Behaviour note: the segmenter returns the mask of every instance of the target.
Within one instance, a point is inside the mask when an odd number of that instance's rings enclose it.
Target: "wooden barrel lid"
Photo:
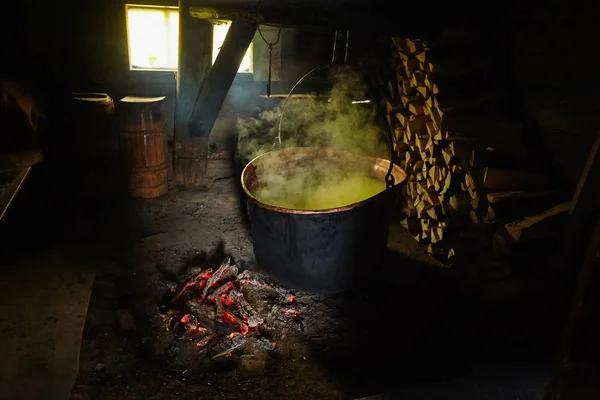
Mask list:
[[[113,101],[109,95],[105,93],[94,93],[96,92],[88,93],[83,93],[73,92],[71,97],[75,100],[90,102],[105,103],[109,103]]]
[[[155,128],[161,129],[166,129],[164,126],[165,122],[162,107],[162,102],[167,96],[155,97],[145,97],[127,96],[119,100],[119,110],[121,129],[128,131],[142,131],[151,130]]]
[[[120,102],[129,103],[146,103],[159,102],[165,99],[166,97],[167,96],[153,97],[142,97],[130,96],[126,96],[119,100]]]

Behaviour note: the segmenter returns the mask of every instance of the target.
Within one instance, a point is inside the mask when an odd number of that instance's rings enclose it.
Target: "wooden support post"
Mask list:
[[[213,66],[210,70],[202,88],[192,114],[190,132],[192,137],[208,137],[212,129],[246,52],[256,32],[256,23],[237,19],[232,23]]]
[[[179,0],[179,55],[177,77],[177,94],[175,116],[174,171],[175,182],[187,190],[192,190],[200,188],[207,168],[208,144],[208,138],[192,138],[190,132],[190,121],[194,105],[206,76],[211,67],[212,57],[212,49],[213,27],[210,22],[193,18],[189,13],[189,0]]]
[[[588,246],[583,264],[579,273],[579,279],[575,295],[572,301],[570,313],[565,328],[555,370],[550,380],[546,391],[545,400],[571,400],[600,398],[600,384],[597,378],[600,371],[598,360],[600,356],[600,330],[597,319],[600,308],[600,218],[599,218]]]
[[[599,130],[595,141],[591,149],[586,163],[582,172],[575,192],[571,202],[571,207],[569,211],[570,217],[565,230],[561,243],[561,251],[560,255],[557,259],[559,263],[556,267],[557,270],[563,270],[572,266],[576,266],[580,265],[585,249],[586,242],[584,235],[587,223],[595,218],[598,211],[598,207],[600,196],[598,185],[600,178],[600,130]]]
[[[600,392],[597,376],[600,371],[598,360],[600,356],[600,328],[598,328],[597,317],[600,310],[600,216],[598,212],[598,193],[597,184],[600,174],[600,130],[591,149],[571,203],[570,218],[563,237],[561,250],[557,259],[556,269],[561,272],[578,272],[578,282],[564,330],[564,334],[559,351],[556,368],[549,382],[544,400],[573,400],[585,398],[599,398]],[[586,240],[586,221],[595,221],[590,240]],[[582,264],[581,268],[577,271],[575,267]],[[584,251],[583,246],[588,246]]]

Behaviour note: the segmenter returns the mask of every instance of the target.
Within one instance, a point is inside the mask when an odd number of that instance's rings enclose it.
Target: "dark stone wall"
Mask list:
[[[597,29],[600,18],[600,6],[591,2],[556,3],[541,7],[527,18],[517,19],[512,25],[507,39],[510,45],[510,72],[514,86],[518,91],[518,101],[524,115],[538,127],[532,134],[552,163],[559,179],[574,187],[577,182],[592,143],[600,126],[600,75],[597,71],[600,59],[597,49],[600,36]]]
[[[597,32],[600,5],[590,2],[535,2],[521,4],[503,3],[495,12],[473,9],[472,23],[479,23],[496,32],[495,37],[504,37],[506,42],[497,51],[506,52],[507,74],[515,89],[514,105],[533,126],[531,139],[551,162],[558,178],[571,186],[575,185],[596,131],[600,125],[600,75],[596,71],[598,65]],[[92,91],[107,92],[116,100],[126,95],[156,96],[166,94],[168,114],[172,116],[175,91],[175,74],[171,72],[141,72],[128,70],[126,31],[124,0],[105,0],[50,2],[27,0],[6,4],[6,22],[0,26],[0,36],[3,60],[0,66],[2,76],[28,81],[40,91],[60,100],[73,91]],[[332,31],[320,30],[312,31],[286,28],[281,35],[281,82],[274,83],[273,92],[285,92],[305,73],[314,67],[330,60],[333,36]],[[265,82],[237,78],[223,111],[223,116],[257,109],[257,95],[265,94]],[[235,125],[232,121],[217,123],[219,129],[232,131]],[[147,0],[146,4],[177,5],[174,1]],[[448,15],[446,19],[449,23],[460,20]],[[353,32],[353,40],[360,38],[360,32]]]
[[[54,3],[35,0],[27,0],[9,4],[5,13],[11,17],[0,28],[0,45],[3,57],[0,73],[1,77],[26,82],[49,98],[50,104],[68,98],[70,92],[107,92],[116,102],[125,95],[144,96],[168,96],[165,105],[172,137],[173,131],[174,98],[176,93],[176,77],[174,72],[144,71],[129,71],[128,60],[125,3],[138,3],[171,6],[177,6],[177,1],[138,0],[126,2],[122,0],[94,0],[82,2],[68,1]],[[285,28],[281,35],[281,60],[280,81],[273,83],[272,93],[279,93],[287,90],[305,73],[313,67],[329,61],[334,33],[327,31],[307,31]],[[266,82],[240,77],[236,79],[221,113],[223,118],[230,118],[230,121],[219,121],[213,135],[230,134],[235,125],[233,119],[235,112],[253,111],[258,105],[258,96],[266,92]],[[264,76],[267,59],[263,58],[254,61],[261,64]],[[254,42],[261,40],[257,35]]]

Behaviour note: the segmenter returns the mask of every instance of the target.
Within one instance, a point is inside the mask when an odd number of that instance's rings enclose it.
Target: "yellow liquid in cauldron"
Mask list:
[[[293,178],[272,181],[267,185],[259,187],[253,194],[260,201],[269,205],[285,208],[301,210],[321,210],[342,207],[368,199],[383,191],[386,186],[382,180],[362,174],[349,174],[337,180],[316,181],[304,179],[301,183]]]

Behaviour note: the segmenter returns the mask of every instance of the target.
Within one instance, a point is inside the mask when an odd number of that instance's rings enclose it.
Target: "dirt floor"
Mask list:
[[[273,351],[215,360],[200,352],[193,352],[168,331],[159,310],[164,293],[190,266],[202,267],[200,254],[222,246],[224,252],[252,269],[256,269],[238,181],[239,172],[226,157],[212,157],[204,191],[191,193],[171,187],[168,195],[153,200],[111,199],[99,196],[48,203],[59,208],[51,220],[55,225],[36,234],[48,248],[56,242],[75,247],[98,265],[86,319],[81,348],[79,374],[70,399],[282,399],[349,399],[386,393],[393,398],[446,398],[449,389],[460,399],[540,399],[561,328],[554,308],[549,307],[556,295],[538,290],[541,284],[480,282],[468,266],[478,260],[463,260],[463,267],[442,267],[396,225],[392,226],[385,268],[375,272],[350,292],[329,297],[297,292],[296,303],[304,310],[302,329],[291,330]],[[48,204],[39,215],[51,215]]]
[[[467,377],[476,370],[477,360],[504,359],[510,368],[546,359],[551,352],[540,336],[548,326],[547,319],[536,312],[538,305],[533,299],[525,309],[522,304],[503,305],[498,310],[482,305],[480,292],[467,284],[456,271],[442,267],[397,226],[393,227],[385,270],[373,274],[371,282],[363,282],[354,292],[335,296],[318,296],[298,292],[296,302],[305,310],[303,330],[290,333],[271,353],[252,355],[253,363],[238,359],[226,363],[187,351],[166,330],[158,308],[169,281],[175,280],[204,251],[209,251],[222,244],[224,252],[254,268],[251,240],[243,212],[236,172],[227,159],[211,158],[206,190],[197,193],[183,192],[173,188],[167,196],[152,200],[132,201],[129,224],[131,245],[119,260],[97,275],[90,304],[81,352],[81,368],[72,399],[183,399],[187,398],[258,399],[346,399],[393,391],[399,385],[410,386]],[[132,313],[134,330],[119,328],[119,309]],[[536,378],[524,384],[536,386],[539,396],[540,380],[546,370],[545,366],[536,368]]]

